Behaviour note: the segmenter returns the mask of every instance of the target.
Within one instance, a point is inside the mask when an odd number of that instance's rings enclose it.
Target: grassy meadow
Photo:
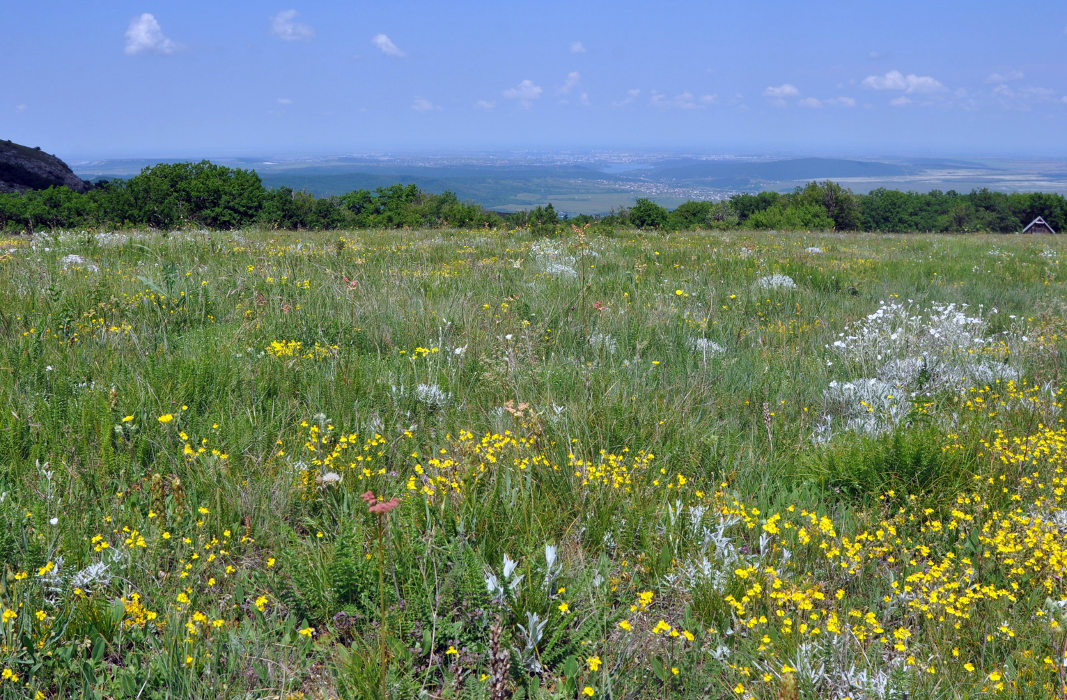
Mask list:
[[[0,698],[381,698],[461,698],[1062,698],[1067,644],[1066,442],[1060,390],[1067,349],[1066,245],[1060,237],[685,233],[537,238],[524,231],[244,232],[67,232],[0,239]]]

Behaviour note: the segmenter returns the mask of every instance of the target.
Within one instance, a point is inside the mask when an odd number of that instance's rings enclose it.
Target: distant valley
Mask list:
[[[454,191],[458,197],[504,213],[551,203],[566,214],[600,214],[631,205],[637,197],[646,197],[670,208],[690,199],[717,200],[741,192],[788,191],[811,180],[832,179],[861,194],[880,187],[924,192],[936,189],[966,192],[980,187],[992,190],[1067,193],[1067,160],[1003,159],[877,159],[744,157],[610,152],[583,153],[499,153],[414,156],[396,155],[301,158],[211,158],[214,162],[256,171],[268,187],[285,186],[323,196],[410,182],[429,192]],[[87,180],[122,178],[137,174],[143,168],[169,159],[113,159],[70,163],[78,176]]]

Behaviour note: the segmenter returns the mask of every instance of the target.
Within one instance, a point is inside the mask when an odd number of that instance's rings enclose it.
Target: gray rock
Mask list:
[[[5,140],[0,140],[0,192],[21,192],[31,189],[46,189],[52,186],[65,186],[78,193],[85,193],[92,187],[89,183],[77,177],[65,162],[36,148],[27,147]]]

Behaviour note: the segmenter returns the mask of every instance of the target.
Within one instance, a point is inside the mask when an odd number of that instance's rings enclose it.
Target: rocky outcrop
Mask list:
[[[83,193],[92,188],[89,183],[77,177],[66,163],[54,156],[43,152],[38,148],[31,148],[0,139],[0,192],[20,192],[31,189],[46,189],[52,186],[65,186],[76,192]]]

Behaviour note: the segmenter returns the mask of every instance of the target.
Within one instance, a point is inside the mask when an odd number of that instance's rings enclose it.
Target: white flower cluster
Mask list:
[[[865,378],[847,382],[832,381],[824,393],[825,410],[822,422],[816,426],[813,438],[817,442],[829,442],[836,429],[870,435],[879,435],[892,430],[906,415],[911,402],[904,402],[894,394],[892,386],[877,378]],[[834,423],[836,417],[840,422]]]
[[[980,308],[977,315],[970,315],[967,305],[933,303],[923,310],[910,301],[883,302],[875,312],[848,326],[828,348],[865,376],[848,382],[832,382],[824,393],[825,411],[813,438],[828,442],[837,428],[877,436],[893,429],[907,414],[913,400],[946,392],[962,392],[971,387],[989,385],[1001,380],[1017,380],[1020,375],[1019,369],[1005,361],[983,354],[995,341],[987,335],[988,323]],[[999,339],[1012,345],[1018,340],[1007,332]]]
[[[795,289],[797,286],[794,280],[788,276],[780,274],[774,274],[759,278],[755,283],[758,288],[763,289],[777,290],[782,289]]]
[[[531,253],[537,265],[547,274],[559,277],[577,277],[576,259],[562,249],[554,242],[550,240],[539,240],[532,245]]]
[[[710,357],[718,357],[723,355],[727,352],[724,347],[715,342],[703,337],[692,337],[688,339],[688,344],[692,350],[703,355],[705,358]]]
[[[75,254],[70,254],[63,257],[60,261],[64,269],[78,268],[94,272],[98,272],[100,268],[96,264],[84,258],[83,256]]]

